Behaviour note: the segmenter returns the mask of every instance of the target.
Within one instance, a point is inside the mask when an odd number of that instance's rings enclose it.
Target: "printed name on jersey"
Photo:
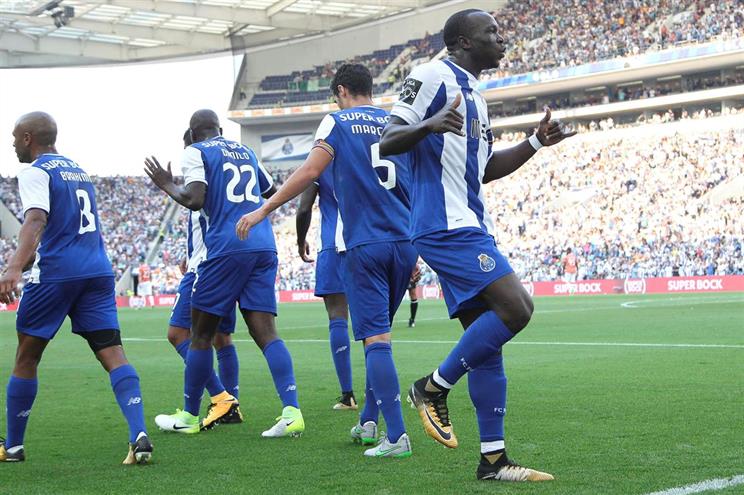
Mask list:
[[[411,78],[407,78],[403,83],[403,87],[399,96],[399,100],[402,102],[410,105],[413,104],[424,82]]]
[[[479,262],[481,270],[485,272],[490,272],[494,269],[496,265],[495,260],[486,254],[482,252],[478,257]]]

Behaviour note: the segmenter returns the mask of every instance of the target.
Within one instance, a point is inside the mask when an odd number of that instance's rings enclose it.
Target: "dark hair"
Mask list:
[[[183,141],[185,146],[189,146],[194,143],[193,142],[192,137],[191,130],[189,127],[184,133],[183,137]]]
[[[369,70],[363,64],[343,64],[337,71],[331,83],[330,88],[334,96],[338,96],[338,86],[343,86],[348,89],[351,94],[355,96],[371,96],[373,87],[373,79]]]
[[[458,38],[461,36],[468,36],[469,32],[469,25],[468,18],[470,14],[486,12],[480,9],[468,9],[459,11],[450,16],[446,22],[443,31],[443,39],[446,46],[450,48],[457,44]]]

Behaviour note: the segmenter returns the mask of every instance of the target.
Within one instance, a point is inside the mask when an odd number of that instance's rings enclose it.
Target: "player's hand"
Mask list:
[[[0,303],[9,304],[13,303],[21,294],[21,287],[20,283],[22,278],[22,272],[15,270],[8,270],[0,279]]]
[[[168,162],[166,170],[161,166],[156,158],[154,156],[145,159],[145,166],[144,170],[156,186],[163,190],[168,185],[173,183],[173,177],[171,169],[171,163]]]
[[[440,134],[451,132],[461,136],[466,135],[463,131],[464,120],[463,116],[457,109],[462,100],[462,96],[459,92],[450,106],[446,106],[433,116],[427,120],[427,127],[430,132]]]
[[[187,271],[187,259],[188,258],[184,257],[179,264],[179,269],[182,275],[185,275]]]
[[[254,211],[242,216],[236,225],[236,234],[241,241],[247,239],[250,229],[252,228],[266,218],[266,214],[260,208]]]
[[[417,285],[420,280],[422,276],[422,273],[419,265],[417,264],[416,264],[412,272],[411,277],[411,284]]]
[[[301,258],[304,262],[309,263],[313,263],[315,260],[310,257],[310,247],[307,241],[302,242],[304,243],[298,243],[298,251]]]
[[[546,112],[544,117],[540,122],[536,131],[536,135],[538,139],[543,146],[551,146],[556,144],[567,138],[571,137],[577,134],[577,131],[564,124],[559,120],[551,120],[551,111],[549,107],[545,107]]]

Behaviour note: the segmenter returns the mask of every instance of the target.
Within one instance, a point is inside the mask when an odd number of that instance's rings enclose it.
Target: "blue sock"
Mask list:
[[[234,345],[228,345],[217,351],[218,368],[219,372],[219,378],[226,391],[237,399],[239,395],[239,365],[238,356]]]
[[[486,311],[469,326],[451,352],[440,365],[438,369],[440,376],[453,386],[464,374],[480,365],[494,355],[500,352],[502,345],[512,339],[514,335],[493,311]]]
[[[350,349],[351,345],[348,332],[348,325],[346,319],[331,319],[329,325],[330,334],[329,335],[331,351],[337,375],[342,392],[351,392],[353,389],[352,381],[351,358]]]
[[[363,424],[369,421],[371,421],[377,424],[379,420],[379,408],[373,390],[372,390],[369,378],[369,373],[367,372],[365,395],[365,402],[360,414],[360,424]]]
[[[206,388],[210,396],[215,396],[225,391],[223,384],[213,371],[206,385]],[[189,348],[191,343],[191,339],[186,339],[176,347],[177,352],[180,354],[185,363],[187,358]]]
[[[5,443],[5,448],[11,448],[17,446],[23,445],[25,431],[38,388],[38,382],[36,378],[32,379],[25,379],[11,376],[7,386],[6,408],[7,416],[7,437]]]
[[[280,338],[269,343],[263,350],[264,355],[267,362],[278,394],[284,407],[291,406],[299,409],[296,386],[291,356],[283,341]]]
[[[480,432],[481,442],[491,442],[504,439],[504,418],[506,411],[507,380],[504,370],[502,353],[493,356],[479,366],[468,373],[469,394],[475,408]]]
[[[113,370],[109,373],[110,383],[120,408],[128,424],[130,442],[134,443],[141,432],[146,432],[143,405],[140,388],[140,380],[134,367],[129,364],[125,364]]]
[[[373,392],[386,423],[388,439],[392,442],[396,442],[405,431],[401,408],[399,383],[395,366],[392,355],[391,344],[383,342],[377,342],[365,347],[367,372]]]
[[[200,405],[203,392],[211,374],[214,374],[213,365],[213,349],[201,350],[190,348],[187,354],[186,364],[184,376],[184,395],[185,401],[184,410],[195,416],[199,416]]]

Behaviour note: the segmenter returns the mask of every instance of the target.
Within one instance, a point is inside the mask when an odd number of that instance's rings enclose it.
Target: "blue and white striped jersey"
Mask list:
[[[48,213],[47,223],[38,247],[30,278],[31,283],[54,282],[108,276],[114,276],[111,264],[106,253],[100,228],[94,188],[91,179],[77,163],[61,155],[49,153],[41,155],[28,167],[21,170],[18,176],[19,187],[24,213],[30,209],[40,209]]]
[[[269,220],[265,219],[253,228],[247,239],[243,241],[239,240],[234,229],[240,217],[259,208],[264,201],[261,195],[270,189],[273,184],[273,179],[260,163],[252,150],[241,144],[219,137],[208,140],[193,144],[185,149],[182,161],[182,168],[186,186],[193,182],[202,182],[207,185],[205,203],[196,220],[203,234],[204,244],[206,248],[206,259],[212,259],[235,252],[266,251],[276,251],[274,236]],[[193,235],[195,225],[192,213],[191,226]],[[192,247],[196,236],[192,240]]]
[[[411,239],[434,232],[447,231],[467,227],[479,228],[491,235],[495,232],[493,220],[485,208],[482,180],[487,162],[490,157],[493,138],[485,99],[478,90],[478,79],[449,60],[441,60],[422,64],[414,68],[404,83],[400,98],[391,111],[391,115],[399,117],[409,124],[414,125],[432,116],[446,106],[452,105],[458,92],[463,96],[458,110],[464,117],[464,137],[453,133],[430,134],[415,146],[412,159],[413,179],[411,187]]]

